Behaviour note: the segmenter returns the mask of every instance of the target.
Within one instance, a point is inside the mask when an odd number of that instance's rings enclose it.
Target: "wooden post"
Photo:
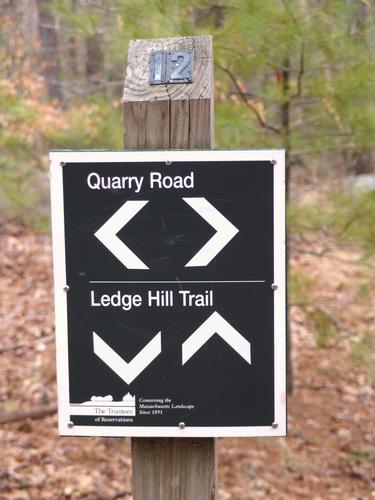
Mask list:
[[[207,36],[130,41],[123,101],[125,131],[125,149],[209,149],[213,147],[214,122],[213,117],[213,71],[212,38]],[[217,469],[217,440],[212,438],[132,438],[133,485],[133,500],[212,500],[216,498]],[[149,85],[149,62],[152,51],[194,50],[193,82],[185,84]]]
[[[213,147],[213,136],[214,132],[213,117],[213,74],[212,37],[205,36],[148,40],[134,40],[129,43],[128,61],[123,100],[125,129],[125,148],[132,149],[209,149]],[[150,53],[158,51],[171,51],[173,50],[194,50],[193,82],[185,84],[149,85],[149,69]]]

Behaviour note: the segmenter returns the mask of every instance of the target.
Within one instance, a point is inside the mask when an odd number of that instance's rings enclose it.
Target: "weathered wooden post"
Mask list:
[[[125,131],[125,149],[208,149],[213,147],[214,126],[213,109],[213,71],[212,38],[208,36],[131,41],[129,45],[128,60],[123,100]],[[133,484],[133,495],[135,500],[206,500],[216,498],[217,467],[216,462],[216,438],[132,438]],[[192,51],[194,59],[192,83],[150,85],[150,61],[152,52]]]

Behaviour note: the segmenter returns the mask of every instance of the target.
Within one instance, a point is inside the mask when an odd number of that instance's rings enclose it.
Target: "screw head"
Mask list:
[[[62,167],[65,166],[65,162],[60,162],[60,166]]]
[[[273,421],[272,426],[273,429],[277,429],[278,427],[278,425],[275,421],[274,423]]]
[[[172,165],[172,161],[170,160],[166,160],[165,163],[167,166],[171,166]]]
[[[72,423],[70,420],[67,424],[67,427],[71,429],[72,428],[74,427],[73,421]]]
[[[277,285],[273,283],[271,286],[272,291],[273,290],[277,290],[278,289],[278,285]]]
[[[70,287],[67,285],[66,284],[63,288],[64,291],[67,292],[69,291]]]
[[[276,160],[272,160],[271,163],[273,165],[274,165],[278,162]]]
[[[184,422],[180,422],[179,425],[179,427],[180,429],[184,429],[185,427],[185,423]]]

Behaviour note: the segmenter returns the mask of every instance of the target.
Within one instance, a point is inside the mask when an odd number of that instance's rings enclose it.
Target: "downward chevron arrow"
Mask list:
[[[149,202],[147,201],[131,200],[124,203],[115,213],[95,234],[99,241],[111,251],[123,265],[129,269],[149,269],[117,236],[117,233]]]
[[[182,366],[215,334],[217,334],[231,346],[245,361],[251,364],[251,344],[216,311],[182,344]]]
[[[158,356],[161,352],[161,331],[132,359],[128,364],[122,357],[121,357],[103,340],[93,331],[93,337],[94,353],[126,383],[129,384]]]
[[[235,226],[204,198],[182,198],[188,204],[218,232],[201,248],[185,266],[186,267],[190,267],[207,266],[212,259],[218,254],[239,231]]]

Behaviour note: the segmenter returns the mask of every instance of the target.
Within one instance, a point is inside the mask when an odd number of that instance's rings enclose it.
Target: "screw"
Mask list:
[[[69,291],[70,287],[67,285],[66,284],[63,288],[64,291],[67,292]]]
[[[275,429],[279,428],[278,427],[278,423],[274,422],[272,424],[272,428]]]
[[[275,160],[273,160],[271,161],[272,165],[274,165],[278,162]]]
[[[277,285],[273,283],[271,286],[272,291],[273,290],[277,290],[278,289],[278,285]]]
[[[180,429],[184,429],[185,427],[185,423],[184,422],[180,422],[179,425],[179,427]]]
[[[69,421],[67,425],[67,427],[71,429],[71,428],[75,427],[74,426],[73,422]]]
[[[65,166],[65,162],[60,162],[60,166],[62,167]]]
[[[165,163],[167,166],[171,166],[172,165],[172,161],[170,160],[166,160]]]

